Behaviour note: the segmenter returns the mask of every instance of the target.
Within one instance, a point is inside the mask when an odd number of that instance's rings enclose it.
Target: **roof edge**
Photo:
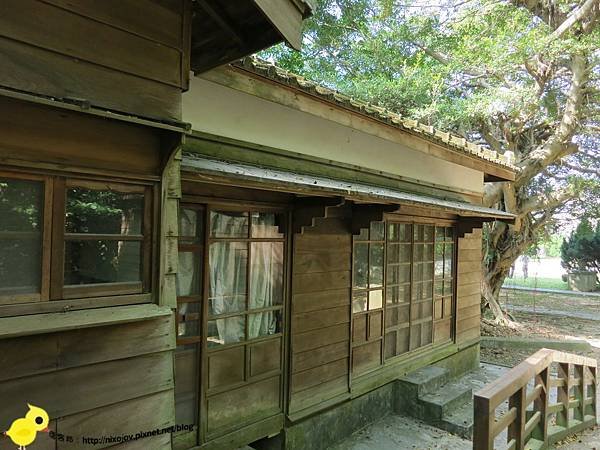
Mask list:
[[[510,155],[500,154],[482,146],[468,141],[463,137],[444,131],[376,105],[360,100],[355,99],[340,92],[323,86],[279,67],[269,62],[253,57],[247,57],[230,64],[232,67],[297,90],[331,104],[361,115],[381,123],[423,138],[448,150],[469,156],[476,160],[487,163],[510,172],[514,175],[520,169],[512,163]],[[490,172],[491,179],[495,180],[513,181],[515,176],[506,178]]]

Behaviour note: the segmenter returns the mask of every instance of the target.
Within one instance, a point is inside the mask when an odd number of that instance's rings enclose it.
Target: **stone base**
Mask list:
[[[398,406],[403,402],[397,397],[404,395],[398,380],[394,380],[361,396],[345,402],[310,417],[294,423],[288,423],[283,431],[277,436],[252,443],[250,447],[261,450],[320,450],[325,449],[346,438],[350,435],[390,414],[398,413]],[[432,364],[446,369],[452,378],[458,377],[464,373],[479,368],[479,345],[478,343]]]

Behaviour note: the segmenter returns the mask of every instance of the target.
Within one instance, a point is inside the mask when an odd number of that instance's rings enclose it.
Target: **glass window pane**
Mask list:
[[[433,264],[431,263],[427,263],[423,264],[423,279],[425,280],[429,280],[433,279]]]
[[[443,281],[436,281],[435,283],[434,292],[436,296],[442,296],[443,294]]]
[[[203,237],[203,230],[204,224],[203,215],[203,211],[195,209],[185,208],[181,208],[179,212],[179,237],[184,239],[187,241],[197,241]]]
[[[386,247],[387,253],[387,262],[390,263],[396,263],[400,261],[400,250],[401,246],[400,244],[392,243],[388,243]]]
[[[257,238],[284,238],[283,229],[283,215],[270,212],[252,212],[251,214],[252,228],[252,237]]]
[[[276,310],[261,313],[251,314],[248,317],[248,338],[251,339],[276,334],[282,331],[282,310]]]
[[[140,193],[125,193],[108,190],[97,190],[79,187],[72,187],[67,189],[66,204],[65,231],[69,233],[82,233],[128,235],[142,234],[144,195]]]
[[[383,304],[383,290],[376,290],[374,291],[370,291],[369,294],[369,304],[368,309],[371,310],[382,308]]]
[[[423,252],[424,248],[423,244],[414,244],[413,253],[413,259],[415,262],[419,262],[423,261],[424,256]]]
[[[242,315],[220,319],[210,320],[207,323],[207,344],[208,348],[212,348],[242,341],[245,339],[245,326],[246,316]]]
[[[414,225],[414,241],[421,242],[424,240],[424,225]]]
[[[105,240],[72,240],[65,242],[65,250],[64,281],[65,285],[75,285],[122,282],[135,282],[141,280],[141,242],[131,241]]]
[[[41,267],[41,236],[32,235],[22,239],[6,239],[0,231],[0,296],[39,293],[40,291]]]
[[[179,251],[179,258],[178,269],[176,277],[176,284],[177,296],[182,296],[197,295],[201,294],[202,278],[202,254],[198,252],[183,252]]]
[[[453,228],[451,227],[447,227],[445,228],[446,232],[446,240],[453,240]]]
[[[210,236],[216,238],[248,238],[248,212],[224,211],[210,211]]]
[[[425,225],[424,228],[424,241],[431,242],[433,241],[434,229],[434,227],[430,225]]]
[[[352,309],[353,313],[362,312],[367,310],[367,291],[360,291],[358,292],[353,292]]]
[[[246,243],[238,242],[216,242],[210,244],[209,255],[209,315],[215,315],[243,311],[246,307],[246,293],[247,289],[246,282],[248,252]]]
[[[451,244],[446,244],[445,254],[444,267],[444,276],[447,277],[451,277],[452,275],[453,253],[453,245]]]
[[[383,271],[384,249],[384,244],[370,244],[370,250],[369,285],[370,288],[381,287],[383,284]]]
[[[179,317],[178,330],[178,337],[191,336],[199,336],[200,332],[199,323],[199,315],[195,318],[188,317],[191,313],[195,315],[200,313],[200,302],[187,302],[178,304],[177,313]]]
[[[399,239],[399,224],[394,223],[390,223],[389,225],[388,223],[388,230],[387,241],[390,242],[397,242]]]
[[[412,234],[412,225],[408,224],[399,224],[399,240],[402,242],[411,242]]]
[[[445,227],[436,227],[436,241],[444,241],[445,237]]]
[[[283,242],[252,242],[251,247],[250,284],[250,309],[263,308],[283,304],[284,256]]]
[[[370,240],[384,240],[385,234],[385,227],[384,222],[371,222],[370,227]]]
[[[353,285],[354,287],[363,288],[367,288],[368,268],[368,244],[364,243],[356,243],[354,246],[354,252],[353,256],[354,264]]]
[[[453,291],[452,286],[452,281],[444,281],[444,295],[452,295]]]
[[[199,386],[198,375],[198,347],[195,343],[191,345],[178,346],[174,359],[175,383],[175,423],[182,424],[196,424],[197,420],[197,405],[199,404],[197,396],[197,387]]]
[[[40,291],[41,265],[41,253],[43,194],[43,184],[39,182],[16,180],[0,179],[0,295],[11,295],[35,293]]]
[[[433,250],[434,252],[433,244],[425,244],[423,247],[423,260],[426,261],[433,261]]]

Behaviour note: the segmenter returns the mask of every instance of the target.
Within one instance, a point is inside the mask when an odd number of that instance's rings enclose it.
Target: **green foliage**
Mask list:
[[[589,271],[600,272],[600,222],[594,229],[587,218],[584,218],[579,224],[573,233],[562,243],[561,250],[562,265],[571,272],[578,271]]]

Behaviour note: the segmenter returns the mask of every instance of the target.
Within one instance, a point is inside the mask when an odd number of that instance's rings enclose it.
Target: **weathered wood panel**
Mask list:
[[[183,11],[182,0],[79,0],[44,0],[46,2],[95,20],[122,29],[127,30],[132,33],[174,48],[182,49],[182,15]]]
[[[268,417],[269,413],[275,414],[280,411],[279,403],[280,377],[278,376],[221,393],[208,398],[208,412],[207,423],[209,435],[225,427],[238,427],[245,423],[252,422],[254,418],[261,418]]]
[[[114,27],[37,0],[4,0],[0,7],[0,34],[5,37],[50,51],[120,71],[179,87],[180,83],[180,54],[178,50]],[[93,39],[82,38],[93,35]]]
[[[95,106],[151,118],[179,120],[181,116],[181,90],[187,88],[189,75],[189,51],[186,44],[189,33],[185,0],[98,1],[90,0],[75,2],[67,0],[6,0],[0,6],[0,52],[3,56],[3,69],[0,78],[0,86],[62,99],[73,99],[90,103]]]
[[[350,323],[351,257],[351,237],[345,211],[329,208],[327,217],[313,221],[313,226],[303,228],[303,233],[294,235],[294,259],[292,281],[291,348],[290,413],[294,413],[326,402],[348,391]]]
[[[19,377],[25,377],[53,371],[164,351],[174,349],[175,345],[173,338],[173,317],[169,316],[158,319],[131,323],[126,326],[114,325],[101,328],[101,338],[99,338],[99,328],[90,328],[43,335],[28,336],[19,338],[0,340],[0,381],[8,380]]]
[[[480,309],[481,287],[481,256],[482,234],[480,229],[476,229],[458,240],[457,285],[456,328],[456,339],[459,344],[475,340],[480,334]]]
[[[58,433],[74,437],[81,444],[85,444],[81,441],[81,437],[94,438],[121,436],[129,436],[131,441],[137,438],[144,442],[146,438],[141,438],[141,433],[151,432],[157,429],[161,430],[174,425],[174,405],[172,391],[164,391],[150,395],[65,417],[58,419],[57,427]],[[73,443],[64,442],[57,442],[57,449],[73,449]],[[105,448],[115,444],[113,442],[105,443],[100,443],[92,446],[96,448]]]
[[[144,321],[101,326],[53,333],[44,335],[9,338],[0,341],[1,376],[0,393],[3,403],[0,413],[0,429],[7,429],[12,420],[23,415],[28,402],[43,407],[49,413],[57,432],[74,437],[74,443],[61,442],[39,448],[83,448],[81,437],[136,433],[174,424],[173,368],[174,328],[172,315]]]
[[[108,120],[83,114],[36,105],[6,98],[0,98],[0,144],[2,148],[0,161],[11,161],[43,162],[61,168],[72,168],[74,160],[81,167],[96,171],[106,171],[113,175],[124,173],[157,176],[160,172],[160,139],[158,135],[143,127]],[[0,77],[4,76],[5,71],[1,70]],[[2,45],[0,38],[0,53]],[[86,82],[84,77],[80,82]]]

